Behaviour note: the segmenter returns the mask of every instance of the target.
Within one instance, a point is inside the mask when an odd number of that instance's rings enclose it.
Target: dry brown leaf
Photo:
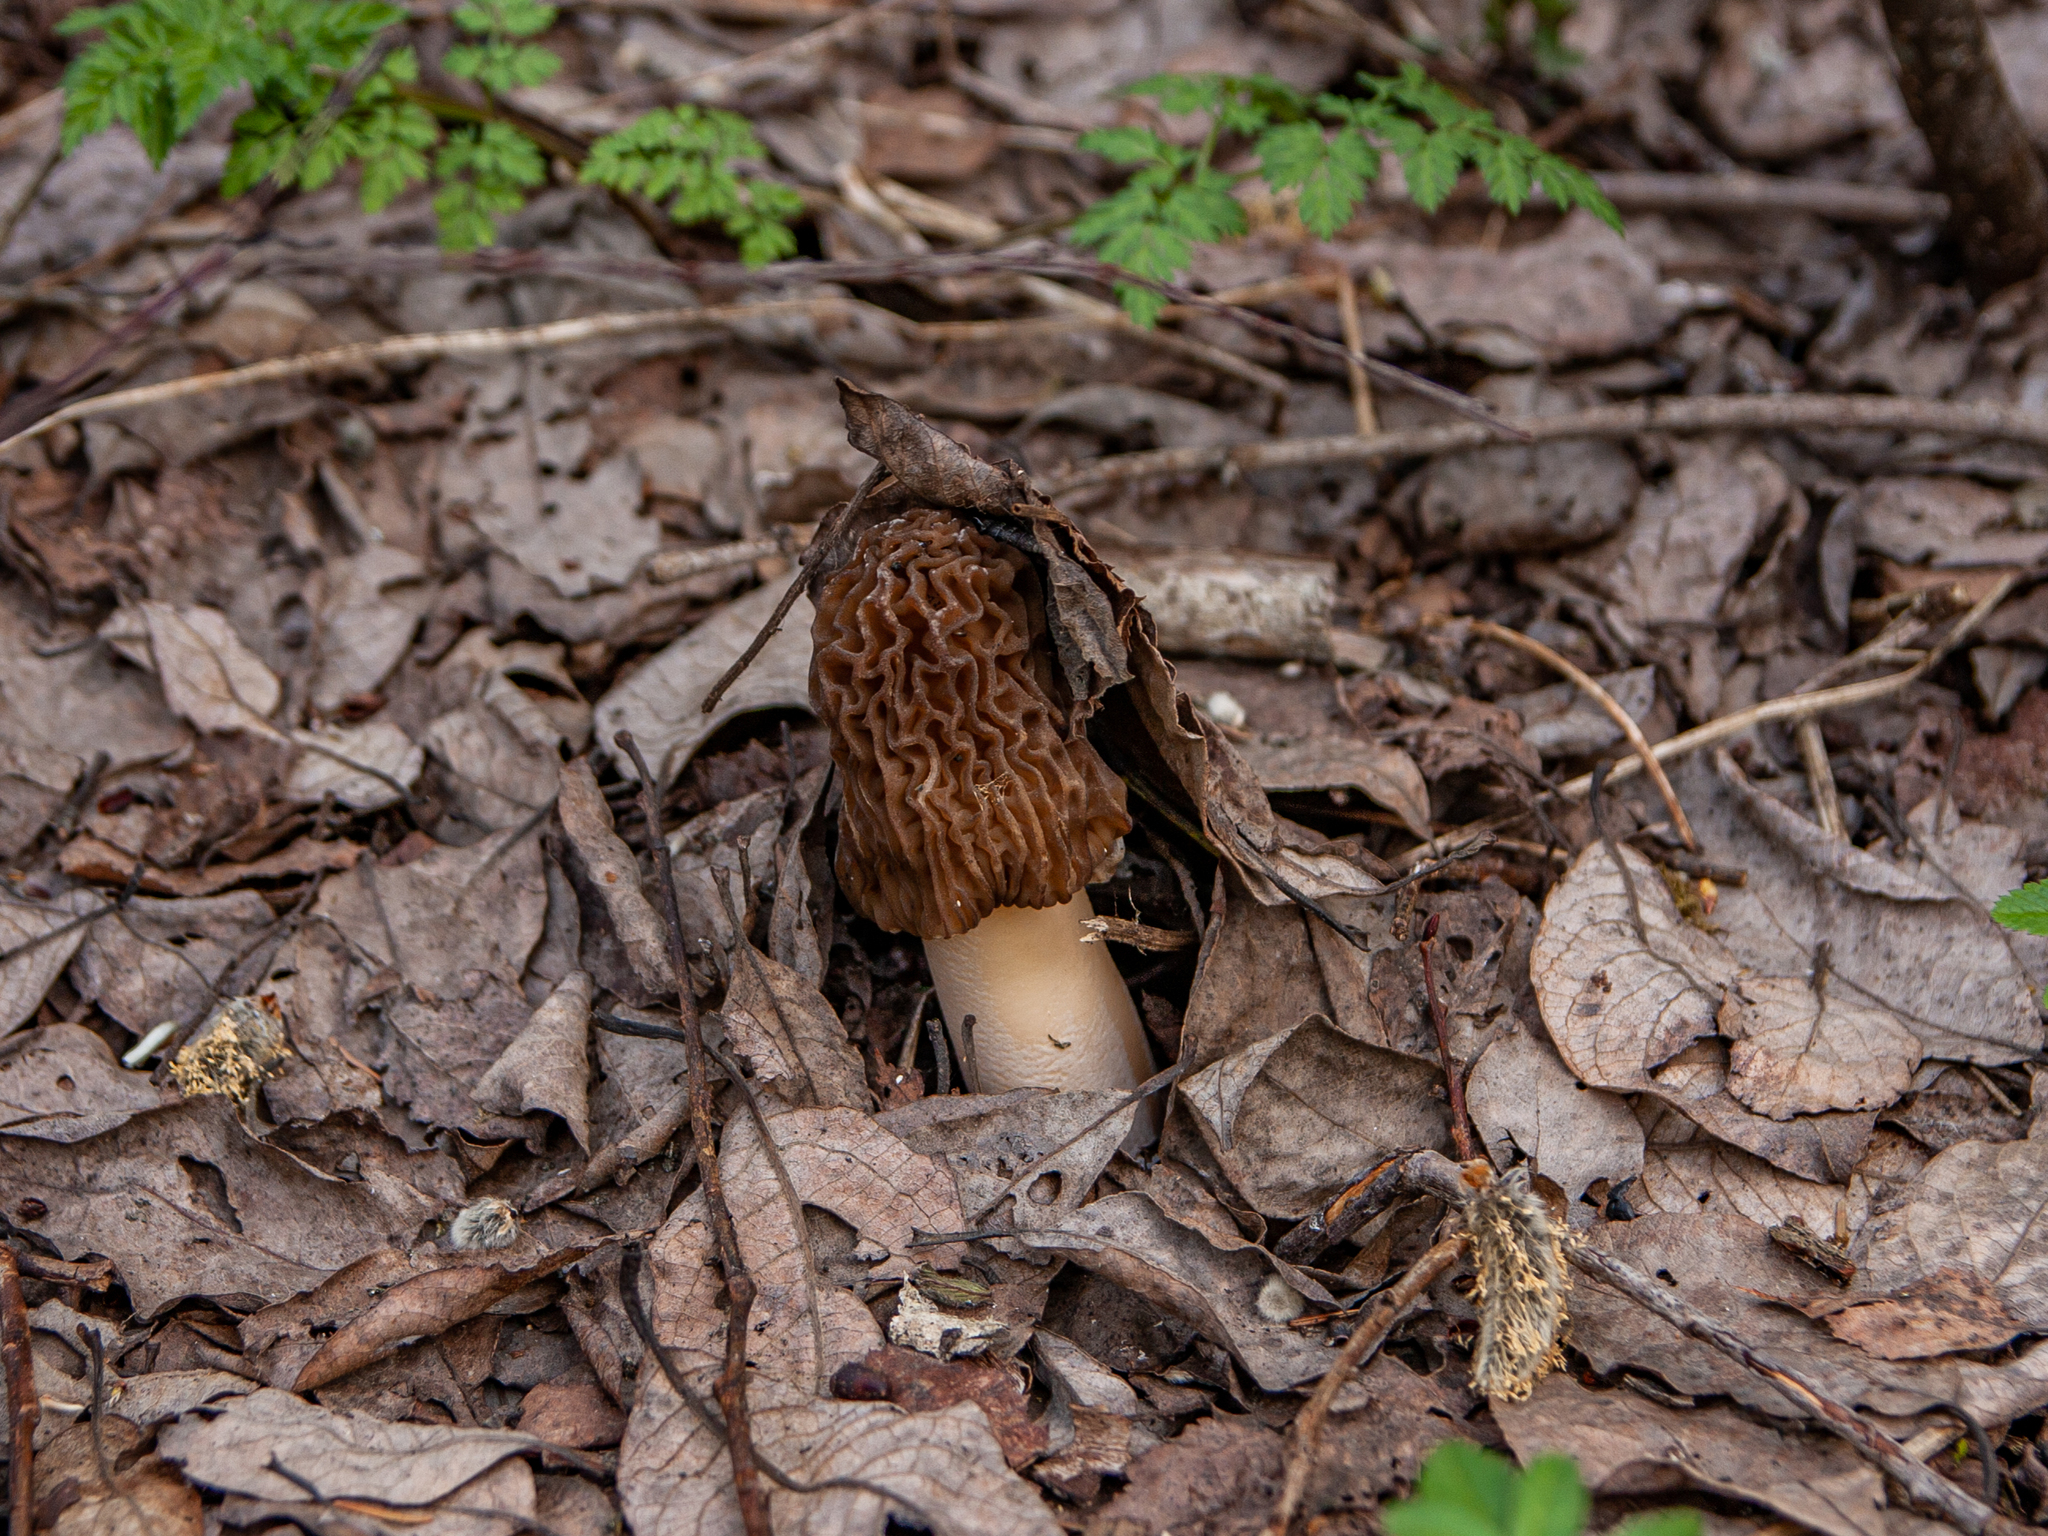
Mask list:
[[[1651,1099],[1637,1100],[1638,1113],[1654,1146],[1672,1147],[1696,1141],[1700,1131],[1802,1179],[1819,1184],[1847,1183],[1869,1145],[1876,1116],[1874,1111],[1805,1114],[1781,1121],[1755,1113],[1738,1102],[1727,1090],[1729,1045],[1715,1038],[1695,1042],[1651,1074]]]
[[[211,896],[246,883],[321,875],[355,868],[364,851],[363,845],[339,839],[328,841],[302,838],[273,853],[245,863],[212,864],[206,871],[157,869],[144,864],[136,889],[153,894],[187,899]],[[81,835],[66,843],[59,857],[59,869],[73,878],[124,886],[135,870],[136,858],[97,838]]]
[[[1266,789],[1277,792],[1343,788],[1355,790],[1400,817],[1407,830],[1425,841],[1432,837],[1428,786],[1412,757],[1399,747],[1367,739],[1336,736],[1288,742],[1265,737],[1241,745],[1240,752]]]
[[[1975,838],[1949,827],[1931,866],[1917,856],[1895,861],[1836,838],[1751,785],[1730,756],[1719,752],[1712,765],[1696,762],[1684,775],[1686,799],[1707,853],[1749,871],[1746,885],[1725,891],[1713,917],[1728,947],[1763,977],[1818,979],[1808,992],[1825,1000],[1817,1020],[1819,1069],[1804,1060],[1797,1035],[1783,1039],[1777,1010],[1767,1002],[1722,1029],[1739,1043],[1731,1059],[1731,1092],[1754,1108],[1781,1118],[1790,1110],[1865,1107],[1841,1102],[1852,1082],[1872,1108],[1897,1068],[1889,1053],[1902,1053],[1908,1069],[1925,1055],[1990,1064],[2019,1060],[2040,1049],[2044,1034],[2033,987],[2007,934],[1988,921],[1982,893],[2008,890],[2024,879],[2017,836]],[[1889,1025],[1853,1015],[1872,1011],[1892,1016]]]
[[[1183,1079],[1178,1092],[1214,1159],[1245,1199],[1265,1216],[1295,1220],[1321,1208],[1391,1150],[1418,1147],[1449,1148],[1448,1112],[1432,1091],[1440,1089],[1442,1072],[1417,1059],[1352,1039],[1318,1017],[1311,1017]]]
[[[562,1117],[580,1148],[589,1151],[588,1068],[587,1052],[592,994],[592,980],[585,972],[571,971],[533,1013],[530,1021],[477,1083],[472,1094],[479,1107],[513,1116],[542,1108]]]
[[[275,914],[261,896],[248,892],[212,898],[159,900],[137,898],[90,928],[71,971],[72,986],[138,1036],[165,1019],[183,1022],[201,1017],[216,996],[230,966],[275,923]]]
[[[1021,1241],[1039,1253],[1060,1256],[1133,1292],[1196,1328],[1203,1336],[1231,1351],[1263,1391],[1278,1392],[1318,1377],[1329,1365],[1328,1347],[1307,1334],[1268,1320],[1257,1306],[1261,1289],[1281,1266],[1248,1241],[1235,1248],[1217,1247],[1206,1234],[1175,1222],[1148,1194],[1129,1190],[1096,1201],[1074,1214],[1063,1228],[1032,1232]]]
[[[930,1096],[880,1114],[877,1122],[917,1151],[942,1159],[952,1172],[963,1214],[974,1223],[1022,1230],[1059,1228],[1078,1211],[1135,1123],[1135,1107],[1117,1108],[1121,1094],[1019,1089],[1003,1095]],[[1000,1251],[1017,1252],[1006,1240],[996,1240]]]
[[[35,1451],[33,1486],[36,1508],[59,1510],[49,1528],[56,1536],[199,1536],[204,1526],[199,1493],[157,1454],[144,1454],[123,1468],[119,1461],[142,1451],[147,1438],[142,1427],[124,1417],[106,1415],[97,1430],[90,1424],[75,1424]],[[95,1449],[95,1434],[103,1436],[106,1457],[115,1470],[115,1487],[107,1487]],[[76,1498],[63,1497],[67,1487]]]
[[[1997,1144],[1963,1142],[1935,1156],[1893,1207],[1875,1216],[1860,1234],[1855,1253],[1863,1267],[1862,1287],[1889,1292],[1927,1281],[1947,1267],[1990,1283],[2004,1308],[2036,1330],[2048,1325],[2048,1236],[2043,1236],[2043,1209],[2048,1206],[2048,1143],[2028,1140]]]
[[[357,726],[329,725],[316,730],[293,730],[289,736],[302,749],[286,780],[285,793],[294,800],[316,804],[331,796],[337,804],[359,811],[372,811],[399,803],[416,782],[424,766],[424,753],[397,726],[374,720]]]
[[[1903,1418],[1948,1403],[1984,1423],[2004,1423],[2048,1402],[2048,1348],[2038,1344],[2004,1364],[1988,1365],[1957,1356],[1927,1361],[1886,1361],[1831,1336],[1818,1324],[1765,1298],[1810,1292],[1815,1274],[1768,1240],[1763,1230],[1741,1216],[1656,1214],[1596,1227],[1589,1240],[1628,1265],[1670,1286],[1681,1299],[1767,1354],[1796,1367],[1836,1401]],[[1678,1392],[1702,1397],[1727,1396],[1746,1408],[1776,1417],[1799,1417],[1802,1411],[1756,1374],[1712,1348],[1687,1338],[1631,1301],[1593,1281],[1581,1279],[1572,1294],[1572,1343],[1604,1378],[1624,1364],[1648,1372]]]
[[[513,1293],[594,1251],[594,1242],[568,1246],[531,1263],[515,1267],[497,1264],[456,1264],[416,1276],[388,1289],[368,1308],[337,1330],[299,1370],[292,1390],[306,1394],[391,1353],[406,1341],[436,1336],[480,1314]]]
[[[923,1258],[945,1266],[955,1249],[911,1247],[913,1229],[958,1232],[964,1225],[950,1175],[942,1163],[912,1149],[869,1117],[845,1109],[793,1109],[767,1120],[792,1188],[786,1194],[749,1114],[728,1120],[721,1151],[722,1173],[742,1251],[759,1288],[748,1355],[756,1380],[785,1381],[821,1396],[833,1370],[884,1342],[876,1320],[853,1294],[821,1273],[815,1243],[831,1224],[814,1222],[791,1207],[813,1207],[853,1230],[847,1254],[848,1280],[904,1276]],[[649,1244],[654,1326],[683,1371],[707,1380],[723,1357],[722,1279],[709,1260],[714,1249],[701,1190],[683,1200]]]
[[[1465,1083],[1466,1100],[1474,1125],[1500,1165],[1507,1165],[1515,1148],[1528,1157],[1537,1172],[1557,1183],[1575,1201],[1593,1181],[1604,1179],[1617,1184],[1639,1173],[1643,1165],[1643,1130],[1625,1100],[1589,1086],[1574,1077],[1547,1041],[1526,1030],[1498,1037],[1484,1052]]]
[[[567,840],[566,866],[585,912],[582,951],[589,969],[600,984],[642,1007],[673,991],[675,983],[667,955],[665,930],[642,886],[639,862],[614,830],[611,811],[596,783],[588,759],[580,757],[562,768],[558,812]]]
[[[1271,1430],[1248,1418],[1205,1417],[1130,1464],[1127,1487],[1088,1521],[1087,1536],[1132,1536],[1135,1532],[1255,1533],[1270,1513],[1279,1494],[1286,1442]]]
[[[165,603],[144,601],[135,608],[120,610],[101,627],[101,638],[157,672],[167,706],[203,732],[226,734],[247,730],[263,736],[278,734],[268,720],[282,699],[282,688],[275,674],[239,638],[220,609],[197,606],[175,608]]]
[[[502,1461],[541,1448],[533,1438],[520,1433],[383,1421],[365,1414],[335,1412],[287,1392],[263,1387],[243,1397],[190,1413],[159,1432],[160,1453],[198,1485],[269,1502],[300,1503],[306,1491],[271,1468],[273,1459],[319,1488],[326,1498],[354,1498],[407,1507],[427,1506],[444,1499]]]
[[[1706,1137],[1697,1137],[1688,1145],[1668,1147],[1653,1145],[1645,1152],[1642,1178],[1629,1194],[1638,1211],[1677,1214],[1736,1212],[1763,1229],[1795,1218],[1815,1232],[1832,1232],[1837,1205],[1846,1205],[1852,1224],[1868,1212],[1867,1192],[1798,1178],[1760,1159]]]
[[[1788,1302],[1807,1316],[1821,1319],[1836,1338],[1855,1344],[1881,1359],[1919,1359],[1957,1351],[2001,1349],[2027,1326],[2008,1313],[1992,1287],[1978,1273],[1945,1266],[1923,1280],[1913,1282],[1888,1296],[1847,1296],[1838,1291],[1802,1302]]]
[[[771,584],[726,604],[610,690],[596,706],[594,736],[598,750],[608,755],[623,776],[635,777],[630,759],[613,746],[617,731],[631,730],[657,777],[672,782],[706,739],[739,714],[765,710],[809,710],[812,607],[801,594],[776,634],[708,716],[699,707],[710,687],[751,642],[783,596],[778,584]]]
[[[734,1049],[748,1062],[757,1081],[777,1084],[780,1095],[795,1105],[866,1110],[873,1102],[857,1050],[848,1039],[844,1025],[815,985],[743,940],[744,948],[735,955],[723,1015]]]
[[[123,1070],[103,1037],[79,1025],[57,1024],[34,1029],[21,1037],[12,1053],[0,1062],[0,1134],[63,1143],[82,1141],[118,1126],[134,1115],[159,1107],[164,1097],[144,1073]]]
[[[1619,847],[1620,866],[1603,842],[1591,842],[1549,894],[1530,963],[1531,978],[1550,1038],[1577,1079],[1620,1093],[1653,1088],[1651,1073],[1694,1040],[1714,1034],[1723,991],[1736,980],[1741,967],[1713,938],[1681,920],[1655,865],[1631,848]]]
[[[756,1377],[750,1385],[750,1417],[754,1446],[799,1481],[813,1482],[837,1476],[854,1477],[902,1495],[898,1505],[858,1489],[834,1488],[803,1495],[772,1487],[769,1498],[772,1526],[783,1536],[883,1536],[892,1515],[960,1536],[1056,1536],[1059,1528],[1034,1488],[1010,1472],[981,1408],[965,1401],[935,1413],[907,1413],[891,1404],[821,1400],[780,1380]],[[738,1516],[724,1444],[679,1400],[662,1376],[650,1368],[638,1394],[620,1454],[619,1491],[622,1509],[635,1536],[692,1536],[738,1528]]]
[[[295,1295],[367,1251],[407,1243],[443,1202],[398,1181],[350,1183],[313,1171],[291,1155],[248,1134],[225,1099],[213,1095],[136,1116],[110,1132],[70,1145],[0,1137],[0,1183],[16,1200],[33,1196],[48,1208],[34,1229],[68,1258],[97,1253],[113,1259],[138,1313],[149,1317],[187,1294],[231,1299],[241,1306]],[[381,1132],[364,1131],[367,1142],[382,1142]]]
[[[1824,1536],[1888,1536],[1882,1474],[1838,1438],[1766,1428],[1725,1405],[1680,1412],[1626,1390],[1589,1391],[1567,1374],[1554,1374],[1541,1382],[1526,1403],[1496,1403],[1495,1414],[1514,1452],[1525,1465],[1538,1454],[1555,1451],[1576,1458],[1588,1489],[1599,1495],[1663,1492],[1673,1471],[1698,1489],[1755,1503]]]
[[[871,1352],[862,1363],[889,1383],[889,1401],[912,1413],[929,1413],[970,1401],[982,1409],[1010,1467],[1019,1470],[1039,1458],[1049,1448],[1047,1425],[1033,1414],[1027,1391],[1028,1380],[1016,1364],[984,1357],[943,1361],[913,1350],[890,1345]]]
[[[86,937],[90,924],[71,925],[74,918],[109,908],[110,904],[91,891],[73,890],[46,901],[26,901],[9,891],[0,891],[0,949],[10,956],[0,963],[0,1035],[4,1035],[34,1015],[49,990]]]
[[[472,973],[484,973],[516,987],[544,927],[547,895],[538,844],[530,824],[502,831],[466,848],[438,846],[396,867],[375,860],[358,863],[346,878],[327,881],[316,903],[314,915],[328,919],[356,948],[436,997],[466,997],[476,988]]]

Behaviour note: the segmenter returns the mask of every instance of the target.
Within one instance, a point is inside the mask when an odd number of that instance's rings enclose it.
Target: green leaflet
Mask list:
[[[1590,1512],[1590,1497],[1571,1458],[1551,1453],[1535,1458],[1525,1471],[1517,1471],[1510,1459],[1465,1440],[1446,1440],[1433,1451],[1421,1469],[1412,1498],[1383,1506],[1380,1519],[1390,1536],[1581,1536]],[[1696,1510],[1666,1509],[1634,1517],[1616,1528],[1615,1536],[1700,1536],[1701,1523]]]
[[[1331,238],[1355,213],[1390,153],[1399,164],[1409,197],[1427,211],[1441,206],[1468,165],[1478,170],[1492,200],[1517,213],[1537,186],[1561,208],[1584,207],[1619,231],[1619,217],[1588,174],[1525,138],[1502,130],[1487,113],[1465,103],[1411,64],[1394,77],[1357,76],[1360,95],[1307,97],[1269,76],[1159,75],[1133,84],[1125,93],[1152,98],[1168,116],[1207,115],[1207,137],[1197,149],[1169,142],[1147,128],[1125,126],[1086,133],[1079,146],[1134,170],[1125,187],[1087,209],[1069,233],[1073,242],[1146,278],[1176,280],[1191,262],[1195,245],[1243,232],[1245,218],[1231,193],[1234,180],[1211,165],[1218,138],[1226,132],[1251,141],[1260,177],[1276,192],[1295,190],[1302,223],[1320,238]],[[1125,284],[1118,292],[1132,318],[1149,326],[1165,303],[1150,291]]]

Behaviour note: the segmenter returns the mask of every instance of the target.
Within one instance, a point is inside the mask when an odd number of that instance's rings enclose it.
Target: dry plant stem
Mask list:
[[[1818,719],[1809,716],[1798,723],[1794,730],[1795,741],[1806,773],[1819,825],[1831,838],[1842,839],[1848,834],[1827,750]]]
[[[10,1439],[8,1536],[32,1536],[33,1518],[32,1493],[33,1440],[40,1413],[30,1346],[30,1330],[15,1252],[5,1244],[0,1244],[0,1369],[4,1369]]]
[[[2016,406],[1871,395],[1789,394],[1771,396],[1657,397],[1646,401],[1508,422],[1533,443],[1624,438],[1647,432],[1697,433],[1721,431],[1862,431],[1939,432],[2048,447],[2048,414]],[[1104,457],[1040,488],[1054,499],[1085,487],[1235,469],[1241,471],[1430,456],[1485,447],[1499,440],[1493,428],[1462,422],[1361,436],[1304,438],[1213,448],[1166,449]]]
[[[659,789],[631,732],[620,731],[614,741],[632,759],[640,780],[642,807],[662,905],[683,1030],[690,1101],[690,1122],[708,1215],[727,1292],[724,1364],[715,1391],[725,1422],[728,1455],[734,1474],[735,1497],[746,1536],[772,1536],[766,1492],[762,1487],[750,1437],[745,1375],[749,1317],[757,1289],[739,1248],[736,1230],[724,1193],[712,1123],[709,1074],[701,1024],[690,988],[687,949],[669,850],[661,829]]]
[[[1379,1299],[1373,1312],[1359,1323],[1295,1421],[1280,1497],[1260,1536],[1284,1536],[1304,1495],[1316,1459],[1322,1430],[1337,1395],[1361,1365],[1375,1351],[1404,1312],[1464,1254],[1470,1240],[1462,1233],[1437,1243],[1420,1258],[1401,1281]]]
[[[1943,221],[1949,214],[1949,200],[1940,194],[1900,188],[1868,186],[1819,178],[1769,176],[1748,172],[1695,174],[1647,172],[1599,172],[1593,177],[1603,193],[1624,213],[1668,212],[1710,215],[1760,215],[1801,213],[1845,223],[1906,227]],[[1461,205],[1484,197],[1482,185],[1460,185],[1450,201]]]
[[[1354,353],[1364,355],[1363,334],[1355,283],[1348,267],[1339,267],[1337,275],[1337,305],[1343,339],[1347,348]],[[1347,373],[1357,429],[1360,436],[1375,435],[1379,430],[1369,378],[1356,361],[1347,360]]]
[[[853,39],[880,18],[919,6],[922,0],[875,0],[852,13],[789,40],[696,73],[679,82],[674,91],[679,100],[708,105],[728,104],[740,90],[811,54]]]
[[[1527,442],[1527,434],[1506,422],[1479,401],[1373,357],[1354,354],[1340,342],[1175,284],[1147,279],[1108,262],[1090,259],[1040,240],[1002,251],[928,254],[867,261],[789,261],[752,269],[735,262],[681,261],[667,263],[628,258],[567,256],[549,252],[489,251],[462,256],[436,256],[429,262],[407,255],[351,257],[341,261],[308,261],[296,255],[265,263],[266,270],[463,271],[509,275],[553,275],[671,282],[709,288],[749,289],[790,284],[899,282],[994,273],[1013,273],[1111,286],[1123,284],[1149,291],[1188,308],[1218,314],[1260,334],[1338,361],[1355,361],[1375,379],[1433,402],[1485,428],[1489,436]]]
[[[1742,734],[1755,726],[1779,720],[1800,720],[1837,708],[1849,708],[1892,695],[1927,673],[1969,636],[2030,572],[2009,572],[1955,624],[1941,642],[1906,670],[1883,677],[1817,691],[1780,696],[1707,723],[1657,744],[1650,755],[1661,764]],[[1558,793],[1568,799],[1583,798],[1593,785],[1589,774],[1560,785]],[[1606,779],[1611,784],[1632,776],[1639,770],[1639,759],[1629,757],[1614,764]]]
[[[1608,691],[1576,665],[1550,647],[1522,633],[1486,620],[1471,621],[1472,633],[1507,644],[1541,660],[1575,684],[1601,707],[1621,730],[1646,771],[1650,773],[1675,827],[1689,850],[1699,851],[1696,836],[1669,780],[1636,722]]]
[[[1479,1155],[1471,1130],[1465,1100],[1463,1080],[1451,1050],[1446,1012],[1437,989],[1433,961],[1433,948],[1441,916],[1434,913],[1428,918],[1420,945],[1427,1004],[1437,1039],[1441,1066],[1445,1076],[1453,1141],[1461,1160],[1470,1162]]]
[[[242,367],[164,381],[79,401],[49,414],[0,441],[0,452],[54,429],[58,425],[223,390],[384,365],[446,357],[477,357],[558,347],[670,328],[722,327],[742,321],[831,310],[874,309],[854,299],[821,298],[770,301],[762,304],[604,314],[525,327],[492,327],[465,331],[405,335],[272,359]]]
[[[1565,1248],[1571,1266],[1656,1313],[1675,1328],[1717,1350],[1769,1381],[1829,1431],[1841,1437],[1917,1500],[1969,1536],[2019,1536],[2029,1528],[1978,1501],[1907,1454],[1903,1447],[1806,1379],[1802,1373],[1771,1358],[1686,1303],[1664,1286],[1586,1243],[1574,1241]],[[1406,1171],[1414,1189],[1460,1206],[1469,1195],[1457,1166],[1437,1152],[1421,1151],[1410,1157]]]
[[[21,1276],[66,1285],[74,1285],[95,1291],[107,1291],[115,1282],[115,1270],[111,1260],[68,1262],[31,1253],[15,1253],[13,1260]]]

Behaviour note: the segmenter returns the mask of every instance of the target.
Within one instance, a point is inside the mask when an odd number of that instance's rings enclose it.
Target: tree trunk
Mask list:
[[[1951,200],[1950,231],[1960,246],[1968,281],[1979,296],[2033,276],[2048,259],[2048,179],[2008,91],[1975,0],[1882,0],[1908,110],[1928,142],[1937,169],[1936,188]]]

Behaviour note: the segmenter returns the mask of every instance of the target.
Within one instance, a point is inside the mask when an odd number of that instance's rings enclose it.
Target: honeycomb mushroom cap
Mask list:
[[[934,938],[963,935],[998,907],[1057,907],[1084,886],[1101,858],[1130,827],[1124,787],[1078,730],[1069,735],[1050,691],[1052,668],[1032,624],[1036,575],[1024,555],[941,509],[914,508],[866,530],[853,555],[817,592],[810,690],[814,709],[827,724],[844,789],[837,877],[855,908],[884,928]]]

